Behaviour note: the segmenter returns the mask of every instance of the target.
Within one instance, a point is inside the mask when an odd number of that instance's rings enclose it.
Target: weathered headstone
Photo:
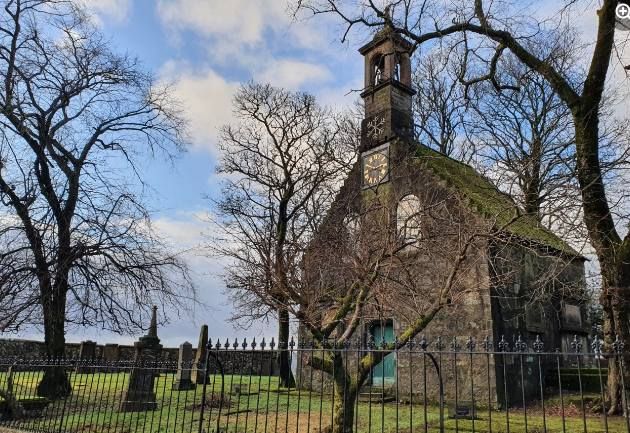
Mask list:
[[[96,354],[96,342],[88,340],[80,343],[79,358],[83,360],[91,360],[95,358]]]
[[[188,390],[192,389],[196,386],[191,380],[192,354],[192,345],[188,342],[184,342],[179,347],[178,364],[178,368],[173,385],[173,390]]]
[[[98,371],[112,372],[116,371],[116,364],[120,361],[121,353],[120,348],[118,344],[106,344],[103,348],[102,356],[105,366]]]
[[[156,396],[154,390],[154,384],[157,373],[156,364],[159,359],[162,346],[157,335],[157,307],[154,306],[149,330],[147,335],[143,336],[134,344],[135,350],[134,366],[130,374],[127,391],[123,395],[120,407],[120,411],[125,412],[129,412],[153,410],[157,408]]]
[[[96,357],[96,342],[88,340],[80,343],[79,352],[79,358],[83,365],[77,366],[76,371],[78,373],[87,373],[94,372],[94,367],[91,367],[84,364],[88,361],[93,361]]]
[[[205,364],[207,351],[206,347],[208,342],[208,325],[204,324],[201,328],[200,332],[198,345],[194,361],[192,372],[191,379],[194,384],[203,384],[206,380],[206,368]]]
[[[118,344],[106,344],[103,349],[103,358],[105,362],[118,362],[120,359],[120,348]]]

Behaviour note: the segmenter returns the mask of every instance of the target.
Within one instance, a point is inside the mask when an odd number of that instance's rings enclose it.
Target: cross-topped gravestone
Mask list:
[[[173,385],[173,390],[189,390],[194,388],[195,384],[191,381],[192,353],[192,345],[188,342],[184,342],[179,347],[178,368]]]
[[[134,366],[130,374],[127,391],[123,395],[119,411],[126,412],[154,410],[157,408],[156,396],[154,390],[154,382],[157,375],[157,362],[159,358],[162,346],[157,335],[157,307],[154,305],[152,315],[151,322],[148,333],[137,341],[134,345],[136,350],[134,362]]]
[[[203,384],[206,380],[206,367],[205,365],[207,349],[206,347],[208,342],[208,325],[204,324],[201,327],[199,338],[198,347],[195,356],[192,373],[191,379],[193,383],[198,384]]]

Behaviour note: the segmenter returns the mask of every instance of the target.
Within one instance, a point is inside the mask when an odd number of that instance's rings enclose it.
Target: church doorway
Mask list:
[[[391,385],[395,382],[396,362],[396,353],[390,353],[378,364],[372,369],[372,386],[384,386]],[[369,330],[378,351],[382,347],[383,341],[386,343],[394,343],[394,334],[393,321],[391,320],[375,322]]]

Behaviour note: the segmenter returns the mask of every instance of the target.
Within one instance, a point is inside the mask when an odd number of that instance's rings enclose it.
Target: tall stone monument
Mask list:
[[[206,368],[205,364],[207,351],[208,335],[208,325],[204,323],[201,327],[199,338],[198,347],[196,352],[193,366],[191,379],[193,384],[203,384],[206,380]]]
[[[195,384],[191,381],[192,355],[192,344],[188,342],[184,342],[179,347],[178,368],[173,385],[173,390],[189,390],[195,388]]]
[[[127,391],[123,395],[120,407],[120,412],[129,412],[153,410],[157,408],[156,396],[154,390],[154,384],[157,373],[157,362],[160,356],[162,346],[157,335],[157,307],[154,305],[152,314],[151,323],[147,335],[140,337],[138,341],[134,343],[135,353],[134,366],[130,374]]]

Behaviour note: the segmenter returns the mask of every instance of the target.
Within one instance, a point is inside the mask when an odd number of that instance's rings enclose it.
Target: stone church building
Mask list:
[[[303,313],[324,317],[356,275],[369,274],[374,263],[387,262],[376,282],[372,297],[366,303],[361,322],[352,337],[364,341],[391,341],[405,332],[414,321],[442,299],[445,304],[422,333],[431,342],[440,335],[447,345],[455,336],[463,346],[470,335],[479,343],[486,337],[495,343],[503,337],[511,344],[519,335],[530,344],[538,335],[545,343],[546,350],[553,351],[557,348],[570,352],[570,342],[576,335],[585,342],[590,329],[584,298],[584,257],[530,215],[524,215],[511,197],[501,192],[473,168],[427,147],[414,139],[410,51],[412,47],[408,41],[385,28],[359,50],[365,60],[365,86],[361,95],[365,107],[359,159],[346,180],[305,259],[305,269],[315,288]],[[388,365],[375,368],[371,380],[372,384],[422,383],[421,370],[412,368],[413,360],[392,354],[382,362]],[[497,357],[491,361],[491,398],[503,401],[502,367]],[[471,369],[461,368],[460,385],[464,387]],[[515,373],[507,377],[508,382],[517,381]],[[423,388],[419,385],[411,392],[421,394]],[[485,376],[486,364],[480,364],[480,369]],[[518,361],[506,360],[513,367]],[[536,388],[527,391],[536,396]]]

